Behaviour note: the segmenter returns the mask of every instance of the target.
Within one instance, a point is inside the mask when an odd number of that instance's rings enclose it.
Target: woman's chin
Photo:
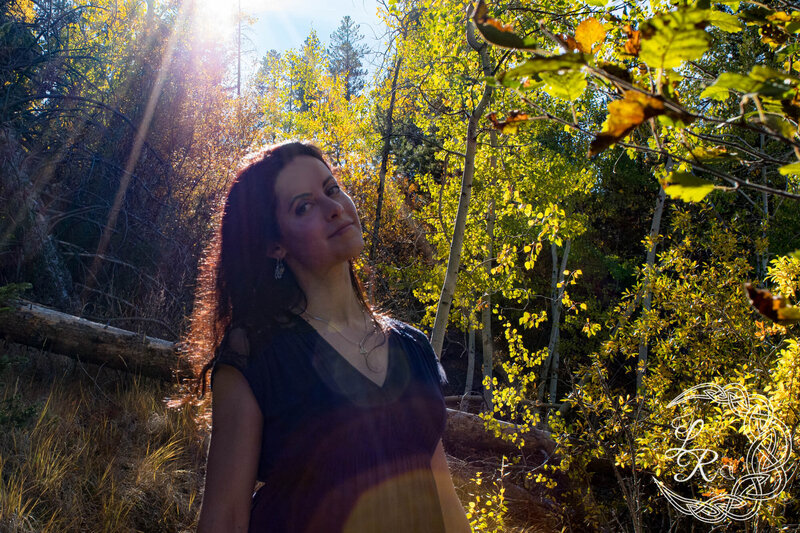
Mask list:
[[[365,247],[365,243],[363,239],[363,236],[359,233],[358,239],[353,243],[352,254],[348,259],[356,259],[363,251]]]
[[[347,249],[342,251],[341,255],[335,260],[334,259],[334,264],[346,263],[357,260],[363,251],[365,247],[363,240],[359,245],[355,245],[355,244],[351,247],[347,247]]]
[[[340,246],[330,255],[324,257],[309,258],[308,262],[303,262],[304,266],[299,267],[303,270],[310,272],[326,272],[330,269],[342,264],[358,258],[364,250],[365,246],[363,239],[359,234],[358,238],[347,243],[347,245]]]

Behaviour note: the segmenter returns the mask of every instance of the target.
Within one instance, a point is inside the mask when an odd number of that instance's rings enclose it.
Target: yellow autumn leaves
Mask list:
[[[583,21],[576,27],[575,34],[575,40],[580,51],[587,54],[593,54],[599,46],[605,40],[607,33],[605,28],[602,23],[595,18],[591,17]]]

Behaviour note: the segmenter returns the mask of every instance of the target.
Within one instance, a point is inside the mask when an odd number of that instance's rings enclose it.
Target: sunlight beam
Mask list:
[[[143,118],[137,130],[136,136],[122,175],[119,186],[93,261],[86,279],[86,285],[81,300],[85,300],[86,292],[91,289],[101,262],[107,248],[120,211],[121,205],[128,188],[135,167],[139,160],[144,143],[166,78],[166,73],[170,66],[179,35],[189,3],[184,3],[179,10],[177,18],[173,27],[160,65],[155,83],[151,91]]]

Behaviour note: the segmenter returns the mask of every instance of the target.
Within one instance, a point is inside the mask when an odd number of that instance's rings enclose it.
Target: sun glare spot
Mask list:
[[[195,16],[194,25],[196,31],[210,40],[225,40],[233,36],[236,27],[238,8],[238,2],[229,0],[196,0]]]
[[[250,17],[268,14],[272,16],[288,13],[297,10],[302,3],[294,3],[290,0],[195,0],[195,15],[194,25],[196,30],[207,38],[214,40],[225,40],[235,35],[238,17],[240,12],[246,21]],[[312,5],[320,0],[313,0]]]

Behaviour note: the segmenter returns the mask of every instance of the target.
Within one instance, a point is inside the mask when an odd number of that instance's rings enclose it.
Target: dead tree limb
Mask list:
[[[19,301],[7,304],[12,308],[0,315],[0,337],[16,343],[42,349],[113,369],[122,370],[169,381],[188,377],[192,374],[187,363],[176,355],[175,343],[98,323],[47,308],[30,302]]]

